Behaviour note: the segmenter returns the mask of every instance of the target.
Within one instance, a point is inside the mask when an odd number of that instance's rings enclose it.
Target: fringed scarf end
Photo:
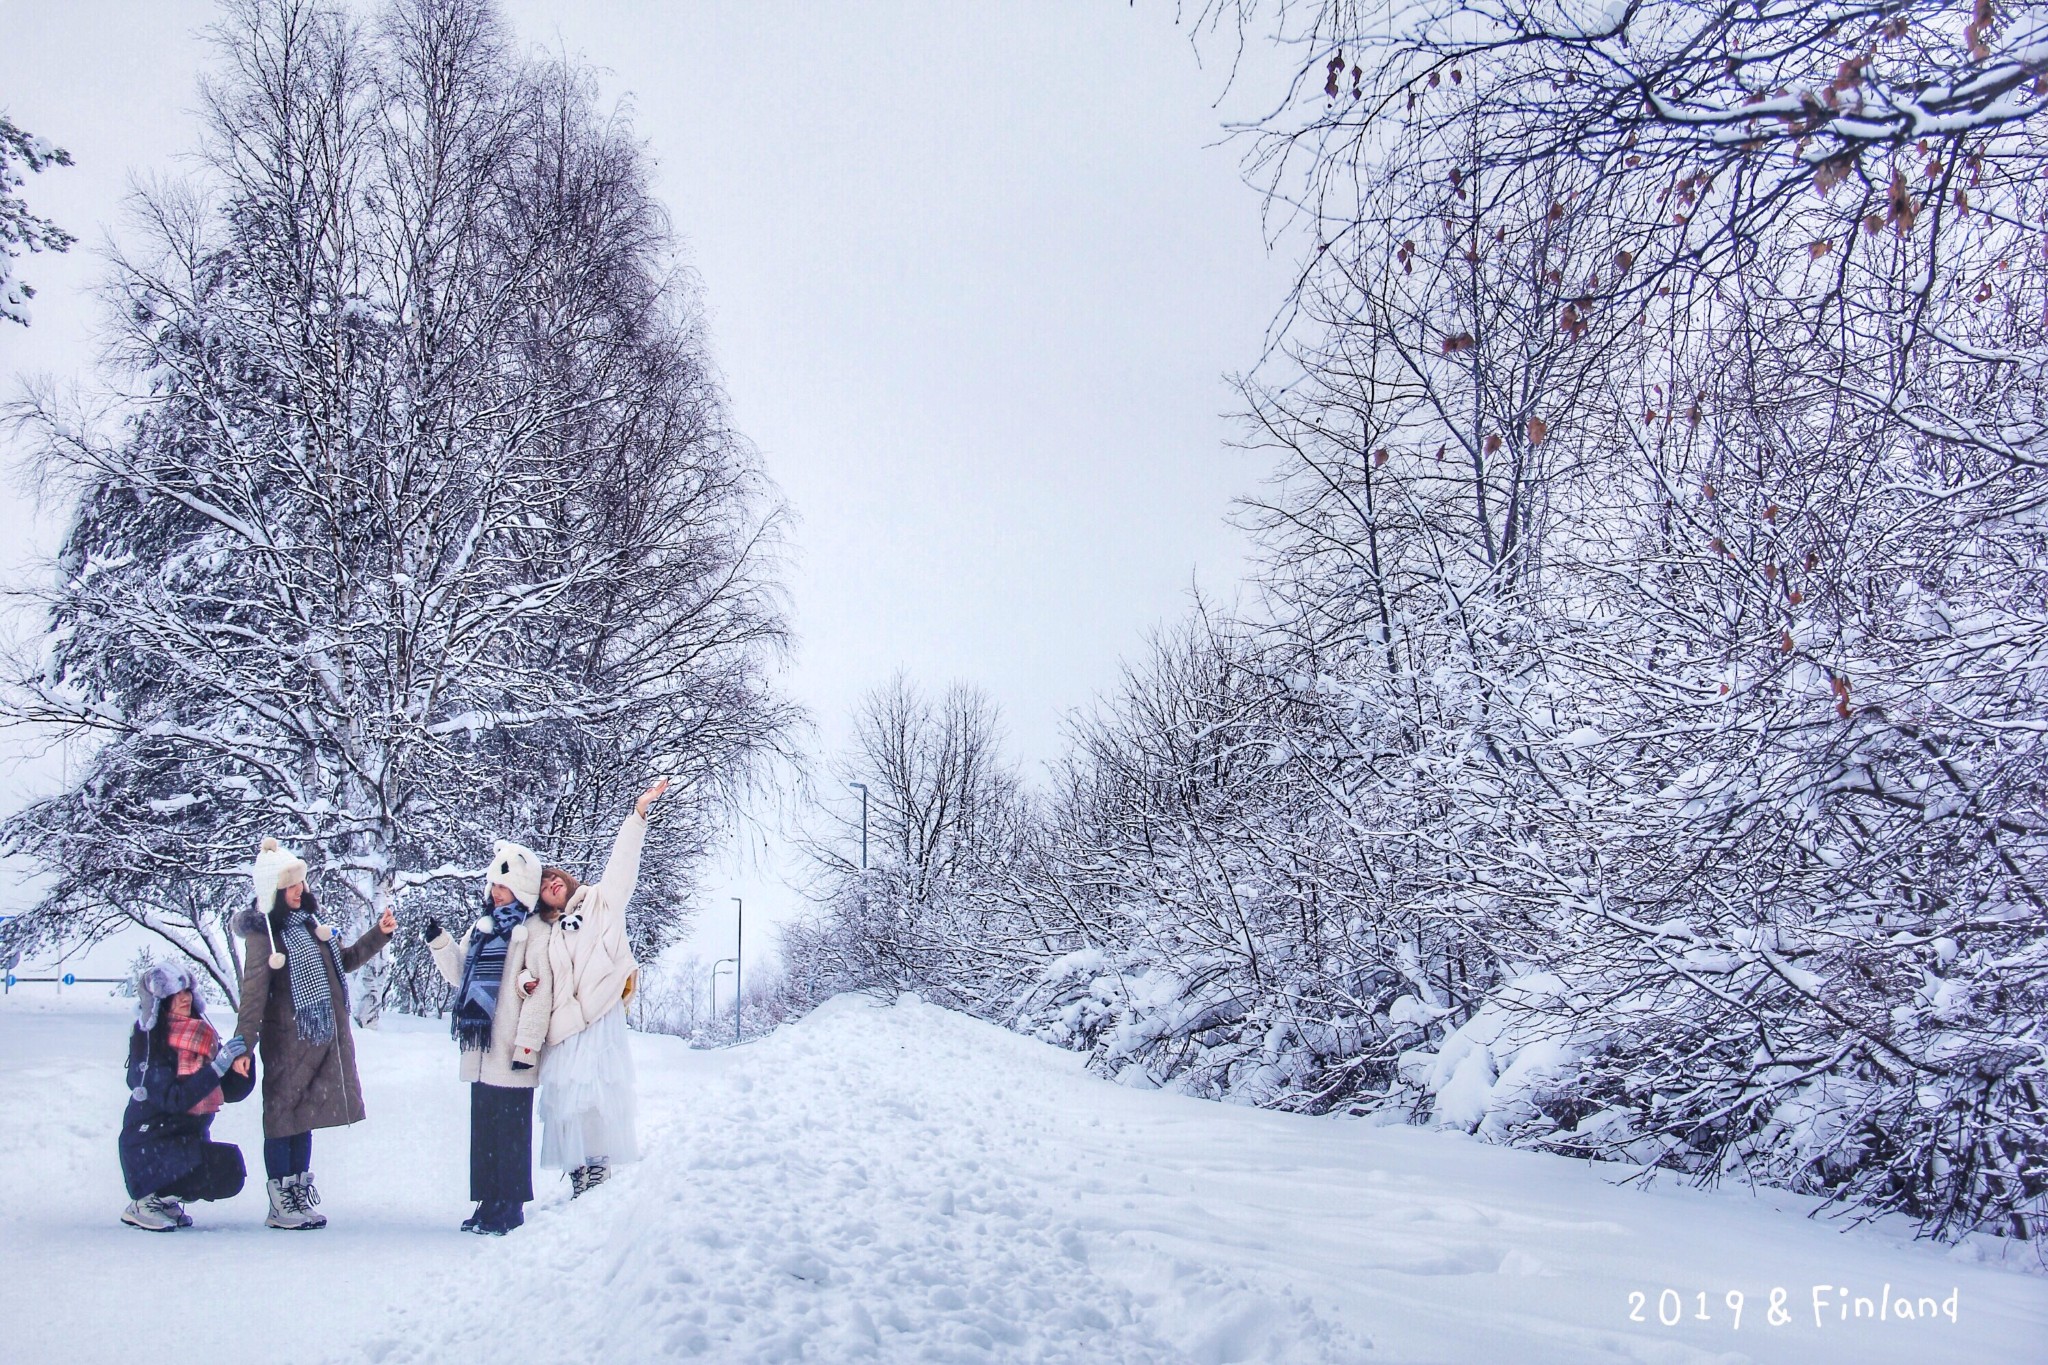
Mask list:
[[[335,1015],[331,998],[318,1000],[302,1008],[295,1010],[296,1030],[299,1038],[310,1045],[323,1047],[333,1042],[336,1034]]]
[[[488,1052],[491,1045],[491,1022],[488,1018],[480,1019],[462,1017],[458,1015],[453,1022],[452,1033],[462,1051]]]

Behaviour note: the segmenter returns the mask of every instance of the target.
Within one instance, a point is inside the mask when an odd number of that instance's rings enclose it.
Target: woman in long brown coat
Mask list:
[[[328,1220],[313,1208],[319,1201],[310,1169],[312,1129],[359,1122],[366,1116],[349,1025],[345,976],[373,958],[389,941],[397,926],[391,910],[353,944],[338,950],[331,927],[319,921],[317,901],[306,883],[306,863],[266,838],[252,870],[256,903],[237,917],[235,927],[244,936],[238,1035],[261,1059],[265,1163],[270,1203],[268,1226],[289,1229],[323,1228]]]

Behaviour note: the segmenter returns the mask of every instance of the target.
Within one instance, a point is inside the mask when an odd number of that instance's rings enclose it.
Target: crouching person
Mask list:
[[[450,1029],[460,1049],[460,1078],[471,1084],[470,1197],[478,1207],[462,1225],[464,1231],[501,1236],[523,1223],[523,1204],[532,1200],[532,1113],[539,1057],[547,1036],[552,1000],[547,963],[548,923],[531,914],[540,889],[541,865],[537,855],[518,844],[498,843],[487,871],[487,898],[482,914],[458,941],[433,920],[426,925],[427,943],[443,976],[457,988]]]
[[[194,974],[183,965],[154,965],[137,982],[137,1015],[130,1039],[126,1072],[130,1093],[118,1144],[123,1174],[130,1200],[121,1221],[147,1231],[170,1231],[193,1224],[182,1202],[229,1199],[243,1188],[246,1172],[239,1148],[209,1139],[213,1115],[224,1101],[245,1099],[253,1087],[250,1062],[238,1038],[223,1046],[215,1029],[205,1020]]]

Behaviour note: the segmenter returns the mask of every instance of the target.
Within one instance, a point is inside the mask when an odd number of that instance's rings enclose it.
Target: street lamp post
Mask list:
[[[713,963],[710,972],[710,1010],[715,1020],[716,982],[721,970],[729,967],[733,968],[737,981],[737,960],[733,958],[721,958]],[[736,989],[735,1004],[737,1011],[737,991]]]
[[[735,994],[735,1044],[741,1042],[741,1012],[743,1004],[742,977],[743,931],[743,903],[741,897],[733,897],[736,907],[736,950],[734,958]]]
[[[864,872],[868,866],[868,785],[862,782],[848,782],[849,788],[857,790],[861,793],[861,868]]]

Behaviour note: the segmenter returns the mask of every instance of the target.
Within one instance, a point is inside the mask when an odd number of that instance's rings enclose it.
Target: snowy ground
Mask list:
[[[838,1000],[799,1025],[745,1049],[694,1054],[666,1037],[635,1037],[649,1160],[573,1206],[551,1181],[523,1230],[502,1241],[463,1236],[466,1100],[440,1027],[402,1018],[360,1041],[370,1122],[316,1137],[315,1167],[332,1227],[303,1235],[264,1230],[261,1190],[196,1210],[194,1232],[150,1236],[118,1225],[121,1003],[42,990],[0,1004],[0,1361],[131,1361],[163,1352],[200,1362],[517,1360],[1364,1361],[1408,1362],[2021,1361],[2048,1360],[2048,1276],[1979,1264],[1889,1232],[1807,1221],[1799,1201],[1675,1188],[1618,1188],[1595,1167],[1422,1131],[1271,1114],[1119,1088],[1085,1075],[1076,1058],[929,1007]],[[1957,1299],[1957,1321],[1839,1320],[1833,1293],[1816,1327],[1814,1285],[1875,1299],[1887,1283],[1894,1297]],[[254,1101],[226,1109],[215,1131],[260,1162]],[[1661,1326],[1658,1299],[1669,1288],[1686,1320]],[[1784,1288],[1789,1322],[1768,1323],[1772,1288]],[[1739,1329],[1724,1296],[1747,1296]]]

